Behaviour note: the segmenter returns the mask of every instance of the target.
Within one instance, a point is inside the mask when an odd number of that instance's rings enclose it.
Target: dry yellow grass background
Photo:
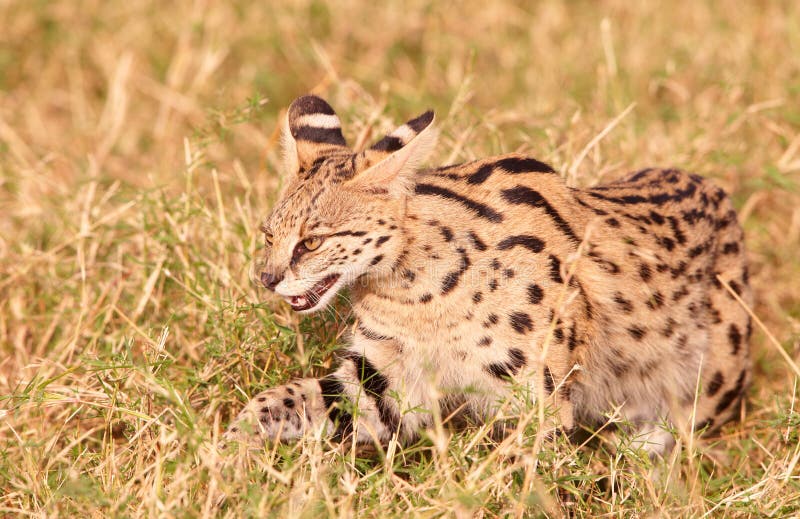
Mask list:
[[[0,0],[0,515],[168,516],[450,515],[469,516],[790,516],[800,513],[800,404],[796,400],[798,377],[791,371],[800,351],[800,8],[797,2],[432,2],[204,1]],[[258,223],[269,207],[279,181],[277,133],[280,112],[292,99],[311,90],[328,98],[340,113],[350,142],[362,142],[431,106],[436,109],[443,135],[434,162],[453,162],[519,149],[555,165],[573,185],[590,185],[645,165],[679,166],[713,178],[731,192],[746,229],[758,314],[775,341],[758,328],[754,340],[755,378],[742,424],[729,425],[717,439],[681,439],[674,455],[654,469],[637,454],[558,443],[534,446],[534,422],[497,447],[479,427],[456,433],[440,427],[418,445],[365,454],[312,441],[253,452],[217,453],[214,439],[249,394],[294,376],[324,372],[345,325],[347,308],[302,321],[251,285],[247,270],[259,247]]]

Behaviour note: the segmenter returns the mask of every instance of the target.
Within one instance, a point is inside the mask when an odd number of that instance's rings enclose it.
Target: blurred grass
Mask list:
[[[251,453],[219,454],[213,447],[217,435],[248,395],[289,378],[325,372],[344,328],[348,307],[303,321],[249,283],[249,266],[259,247],[258,224],[274,198],[279,179],[277,133],[281,112],[293,98],[312,90],[328,98],[341,114],[349,141],[375,135],[432,106],[443,132],[434,162],[444,164],[519,149],[554,164],[572,185],[589,185],[647,165],[679,166],[712,177],[732,193],[747,232],[757,314],[795,360],[800,352],[800,59],[800,9],[796,2],[490,2],[262,2],[42,1],[0,0],[0,335],[0,514],[107,516],[430,515],[793,516],[800,500],[798,382],[759,330],[754,339],[756,375],[744,423],[727,426],[720,438],[684,443],[651,479],[649,462],[632,453],[580,448],[560,441],[539,450],[529,423],[510,443],[497,446],[477,426],[456,434],[439,429],[418,445],[367,455],[310,441]],[[633,102],[633,109],[584,156],[583,149]]]

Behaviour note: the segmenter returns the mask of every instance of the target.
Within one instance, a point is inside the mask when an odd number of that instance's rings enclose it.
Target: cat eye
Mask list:
[[[322,238],[318,237],[313,237],[307,239],[303,241],[303,245],[308,251],[312,251],[317,249],[322,243]]]

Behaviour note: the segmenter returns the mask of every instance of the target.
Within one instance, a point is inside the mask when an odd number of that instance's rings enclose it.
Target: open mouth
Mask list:
[[[285,297],[287,301],[291,306],[294,311],[301,311],[310,309],[317,305],[321,299],[325,294],[338,280],[340,276],[339,274],[331,274],[314,285],[309,291],[302,295]]]

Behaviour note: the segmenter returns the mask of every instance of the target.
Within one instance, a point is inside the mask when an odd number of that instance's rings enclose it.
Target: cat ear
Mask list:
[[[433,127],[434,115],[431,110],[399,127],[376,143],[364,153],[373,165],[358,173],[350,182],[353,186],[373,192],[387,192],[395,197],[409,193],[413,185],[413,177],[419,166],[429,157],[435,146],[438,135],[437,129]]]
[[[331,106],[326,101],[316,96],[308,95],[296,99],[288,109],[283,130],[282,139],[285,169],[291,174],[297,174],[301,175],[310,169],[315,160],[324,156],[335,148],[345,148],[347,145],[341,130],[341,122]]]

